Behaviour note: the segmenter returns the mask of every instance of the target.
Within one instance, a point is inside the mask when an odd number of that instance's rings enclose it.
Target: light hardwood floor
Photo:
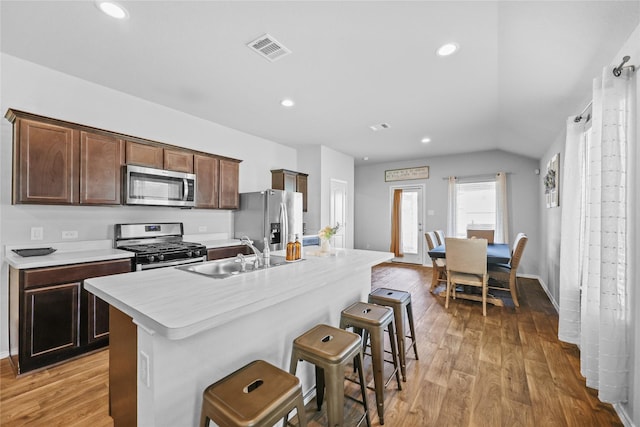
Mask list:
[[[431,268],[397,264],[384,264],[373,269],[373,288],[386,287],[410,291],[417,330],[419,359],[415,361],[411,352],[407,359],[407,381],[399,392],[393,380],[385,391],[385,427],[448,426],[622,426],[611,405],[600,403],[594,390],[586,388],[584,379],[579,375],[579,352],[575,346],[559,342],[557,338],[557,314],[537,281],[524,278],[519,285],[521,308],[488,306],[487,318],[483,318],[480,303],[458,300],[451,302],[449,310],[445,310],[443,298],[429,292]],[[0,426],[113,426],[108,413],[108,351],[102,351],[62,365],[15,379],[6,358],[0,362]],[[306,407],[310,427],[327,425],[323,412],[316,412],[313,400]],[[372,425],[379,426],[373,394],[370,390],[368,397]],[[359,405],[350,405],[348,425],[353,425],[360,410]]]

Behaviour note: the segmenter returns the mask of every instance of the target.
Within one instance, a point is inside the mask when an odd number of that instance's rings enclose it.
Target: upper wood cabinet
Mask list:
[[[194,155],[194,172],[196,176],[196,208],[206,208],[213,209],[219,207],[219,196],[220,192],[219,185],[219,175],[220,161],[217,157],[198,155]]]
[[[219,208],[224,209],[239,209],[239,161],[227,159],[220,159],[220,173],[219,175],[220,185]]]
[[[282,190],[302,193],[303,203],[303,211],[307,212],[307,186],[308,174],[284,169],[277,170],[271,170],[272,176],[272,188]]]
[[[194,169],[194,154],[185,150],[164,149],[164,159],[163,168],[167,170],[190,173],[193,173]]]
[[[123,181],[123,165],[130,164],[196,174],[196,207],[214,209],[237,209],[239,205],[239,160],[196,151],[109,131],[9,109],[5,117],[13,124],[14,138],[14,154],[12,199],[14,203],[85,205],[113,205],[122,203]]]
[[[126,163],[155,168],[162,169],[164,164],[163,148],[154,145],[138,143],[130,141],[126,141]]]
[[[87,204],[116,205],[121,203],[122,176],[121,171],[125,159],[124,146],[124,141],[115,137],[82,131],[80,135],[80,204]]]
[[[63,204],[73,204],[78,202],[78,189],[79,145],[78,132],[71,128],[16,117],[13,115],[7,118],[14,123],[14,160],[13,203]]]

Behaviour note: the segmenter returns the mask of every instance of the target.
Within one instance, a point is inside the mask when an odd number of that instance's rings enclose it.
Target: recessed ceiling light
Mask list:
[[[292,99],[284,99],[281,101],[281,105],[284,107],[292,107],[296,104],[295,103]]]
[[[443,45],[437,50],[437,54],[440,56],[448,56],[453,54],[459,50],[459,45],[454,42],[450,42],[452,43],[447,43]]]
[[[369,159],[369,157],[363,157],[364,162],[365,161],[368,161]]]
[[[129,15],[126,9],[122,6],[115,2],[111,1],[97,0],[95,3],[98,8],[104,13],[114,18],[119,19],[126,19]]]
[[[427,144],[427,143],[431,142],[431,138],[427,137],[425,137],[421,139],[421,141],[423,144]]]

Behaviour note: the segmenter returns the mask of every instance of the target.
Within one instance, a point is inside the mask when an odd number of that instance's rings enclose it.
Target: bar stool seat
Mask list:
[[[221,427],[271,427],[281,419],[286,418],[290,411],[296,408],[300,427],[306,427],[306,419],[300,381],[298,378],[262,360],[252,362],[206,388],[203,394],[203,400],[200,427],[207,427],[210,419]]]
[[[418,355],[414,322],[411,303],[411,295],[409,292],[386,288],[378,288],[369,294],[369,302],[375,304],[391,307],[393,309],[400,362],[401,371],[403,379],[406,383],[406,355],[413,346],[415,360],[419,359]],[[403,312],[406,312],[411,336],[407,336],[404,329],[404,319]],[[411,341],[408,350],[405,346],[405,338],[410,338]]]
[[[389,307],[361,302],[357,302],[342,311],[341,315],[340,328],[345,329],[351,327],[357,330],[363,330],[365,339],[362,345],[366,345],[366,336],[370,335],[373,374],[377,408],[380,424],[384,424],[384,389],[386,385],[383,378],[384,366],[384,329],[388,330],[394,369],[390,379],[395,375],[399,391],[402,389],[399,371],[394,324],[393,310]]]
[[[364,413],[360,419],[358,425],[365,419],[367,426],[371,427],[367,404],[363,370],[361,337],[356,334],[324,324],[319,324],[295,339],[293,343],[290,368],[290,374],[295,375],[299,359],[315,364],[316,386],[316,398],[319,411],[324,399],[325,386],[327,395],[327,415],[330,427],[344,426],[344,389],[345,369],[348,363],[352,361],[359,377],[362,401],[356,401],[363,405]]]

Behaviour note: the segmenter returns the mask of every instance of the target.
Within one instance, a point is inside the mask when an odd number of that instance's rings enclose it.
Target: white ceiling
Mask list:
[[[566,118],[589,100],[591,81],[614,56],[640,21],[640,1],[254,1],[119,1],[129,10],[130,18],[120,22],[101,14],[92,1],[1,1],[1,48],[3,52],[215,122],[286,145],[322,144],[355,157],[358,165],[366,155],[370,162],[393,161],[498,148],[539,159],[564,127]],[[245,46],[267,32],[293,52],[272,64]],[[462,49],[449,58],[436,57],[434,50],[447,41],[457,41]],[[285,96],[295,99],[296,107],[287,110],[278,104]],[[375,133],[368,126],[385,122],[392,127]],[[424,135],[433,139],[428,145],[419,143]]]

